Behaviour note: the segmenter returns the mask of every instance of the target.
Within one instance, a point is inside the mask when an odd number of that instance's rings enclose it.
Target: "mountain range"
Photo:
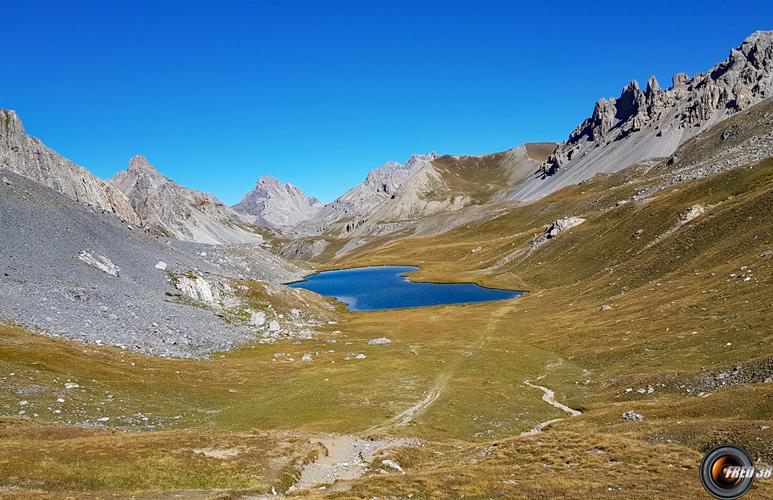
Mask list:
[[[28,135],[14,110],[0,111],[0,457],[0,495],[266,498],[285,494],[329,498],[581,497],[696,498],[704,494],[698,475],[702,455],[725,442],[737,443],[760,463],[773,463],[773,330],[770,326],[773,264],[773,30],[750,35],[723,61],[694,77],[679,73],[665,89],[651,76],[643,90],[632,80],[617,97],[601,99],[562,143],[541,140],[482,155],[424,153],[376,167],[360,183],[326,205],[290,184],[265,175],[231,208],[212,195],[181,186],[138,155],[111,179],[101,179]],[[519,292],[513,299],[351,312],[339,301],[290,285],[317,271],[346,269],[350,279],[364,266],[415,265],[399,282],[424,282],[422,290],[487,287]],[[773,482],[755,481],[752,492],[773,498]]]
[[[724,60],[705,72],[691,77],[681,72],[673,77],[671,87],[663,90],[655,78],[650,77],[643,92],[635,80],[625,86],[620,97],[599,99],[590,115],[559,146],[552,143],[527,144],[501,153],[473,156],[440,156],[435,153],[412,155],[405,163],[389,162],[370,171],[364,181],[326,206],[291,184],[283,184],[269,176],[263,176],[238,204],[229,208],[212,195],[184,188],[159,173],[142,155],[131,159],[128,168],[109,181],[100,179],[46,147],[40,140],[27,136],[15,111],[0,110],[0,165],[61,192],[74,199],[97,206],[159,234],[184,240],[211,244],[261,242],[260,226],[273,228],[295,239],[309,238],[329,244],[333,238],[364,241],[373,236],[401,230],[431,215],[495,201],[526,202],[536,200],[564,187],[582,182],[598,174],[616,172],[644,159],[671,155],[680,144],[731,115],[773,95],[773,45],[770,32],[755,32]],[[297,254],[298,242],[292,244]]]

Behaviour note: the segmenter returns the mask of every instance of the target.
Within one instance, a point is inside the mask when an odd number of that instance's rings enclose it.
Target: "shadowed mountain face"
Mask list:
[[[258,224],[281,228],[295,225],[301,222],[317,217],[324,205],[315,198],[306,196],[300,189],[289,183],[283,184],[273,177],[266,175],[259,179],[254,189],[246,194],[238,204],[231,207],[236,211],[242,214],[253,216]]]
[[[172,180],[162,175],[142,156],[135,156],[130,162],[127,170],[117,173],[112,182],[126,197],[139,217],[143,226],[156,233],[185,241],[214,244],[231,243],[261,243],[262,237],[249,228],[247,221],[212,195],[182,187]]]

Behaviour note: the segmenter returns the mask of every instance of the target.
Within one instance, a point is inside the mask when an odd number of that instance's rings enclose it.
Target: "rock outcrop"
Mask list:
[[[132,207],[124,195],[107,182],[98,178],[82,167],[63,157],[45,145],[38,139],[27,135],[16,111],[0,109],[0,167],[33,180],[62,193],[73,199],[113,213],[130,223],[138,223],[138,218]]]
[[[321,202],[315,198],[307,196],[298,188],[289,183],[283,184],[273,177],[266,175],[258,180],[254,189],[246,194],[238,204],[231,207],[237,212],[255,217],[255,223],[279,228],[292,226],[309,219],[316,218],[323,206]]]
[[[547,226],[543,233],[533,239],[530,244],[529,251],[531,251],[541,246],[569,229],[585,222],[585,219],[578,217],[565,217],[552,222],[549,226]]]
[[[135,156],[130,162],[127,170],[119,172],[112,181],[130,202],[142,225],[150,231],[157,234],[187,241],[211,244],[236,243],[260,243],[263,237],[249,229],[248,221],[218,200],[214,195],[185,188],[160,173],[142,156]]]
[[[118,278],[120,274],[120,268],[116,265],[107,257],[92,251],[82,250],[78,255],[78,259],[90,265],[103,272]]]
[[[524,183],[508,197],[514,201],[527,201],[539,198],[568,185],[579,183],[598,173],[618,171],[646,158],[669,156],[684,142],[722,120],[773,95],[773,31],[759,31],[750,36],[723,61],[706,72],[690,77],[682,72],[673,76],[671,88],[662,89],[654,76],[649,79],[643,92],[635,80],[627,84],[618,98],[600,99],[596,104],[592,115],[580,124],[547,160],[542,167],[542,176]]]

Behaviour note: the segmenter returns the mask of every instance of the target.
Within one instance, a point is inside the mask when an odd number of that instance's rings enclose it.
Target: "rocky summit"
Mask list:
[[[300,189],[289,183],[283,184],[272,176],[266,175],[258,180],[253,190],[244,195],[240,202],[232,207],[237,212],[254,217],[256,223],[279,228],[293,226],[304,221],[317,217],[322,207],[322,203],[315,198],[306,196]]]
[[[131,223],[139,223],[139,218],[122,192],[109,183],[98,178],[82,167],[66,159],[48,147],[38,139],[27,135],[16,111],[3,109],[0,112],[0,168],[4,168],[54,189],[77,201],[89,204],[115,214]]]
[[[370,171],[363,182],[348,191],[343,195],[324,207],[320,214],[321,218],[331,221],[343,219],[352,219],[351,226],[356,225],[357,221],[365,217],[383,202],[394,197],[404,183],[417,172],[429,164],[438,157],[437,153],[432,152],[425,154],[413,154],[405,163],[388,162]]]
[[[646,158],[670,156],[680,144],[724,119],[773,95],[773,31],[758,31],[749,36],[722,61],[705,72],[691,77],[684,73],[674,74],[670,88],[662,88],[654,76],[650,77],[643,91],[635,80],[627,84],[618,98],[605,98],[597,101],[592,115],[581,123],[546,161],[542,167],[542,176],[522,184],[508,198],[517,201],[533,200],[566,186],[579,183],[598,173],[618,171]]]
[[[214,195],[185,188],[160,173],[141,155],[132,158],[127,169],[116,174],[112,181],[116,188],[121,191],[130,202],[142,225],[153,232],[181,240],[212,244],[231,243],[261,243],[262,236],[249,227],[248,221],[218,200]]]

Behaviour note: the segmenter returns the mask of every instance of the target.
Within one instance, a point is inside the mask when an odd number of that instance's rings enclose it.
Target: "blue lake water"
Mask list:
[[[322,295],[334,297],[347,305],[349,310],[356,311],[377,310],[491,301],[513,298],[524,292],[481,287],[471,283],[434,283],[412,282],[402,274],[417,271],[419,267],[407,266],[383,266],[381,267],[369,267],[323,272],[309,276],[306,280],[290,284],[291,287],[307,289]]]

